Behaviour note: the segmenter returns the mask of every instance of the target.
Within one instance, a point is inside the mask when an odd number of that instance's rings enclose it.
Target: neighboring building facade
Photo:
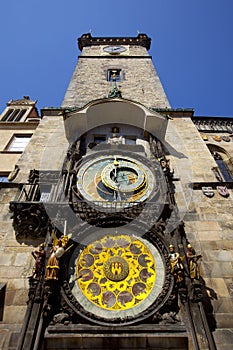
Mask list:
[[[193,109],[173,109],[170,105],[148,52],[151,40],[143,33],[134,38],[96,38],[84,33],[78,41],[81,54],[61,107],[43,108],[39,118],[34,101],[26,97],[22,100],[10,101],[1,116],[0,127],[1,138],[0,171],[1,178],[0,287],[0,329],[2,349],[208,349],[232,349],[233,274],[232,268],[233,146],[233,118],[195,117]]]

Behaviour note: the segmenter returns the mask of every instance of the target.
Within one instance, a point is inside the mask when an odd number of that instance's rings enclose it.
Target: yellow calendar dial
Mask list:
[[[103,309],[110,310],[124,310],[132,308],[145,300],[150,294],[156,281],[156,264],[149,248],[139,239],[133,236],[123,235],[109,235],[88,245],[82,252],[77,260],[76,269],[76,277],[80,290],[90,302]]]

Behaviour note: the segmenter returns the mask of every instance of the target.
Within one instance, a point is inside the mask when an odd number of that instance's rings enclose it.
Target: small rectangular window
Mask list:
[[[19,111],[14,120],[15,121],[20,121],[26,112],[26,109],[23,109]]]
[[[8,109],[4,116],[3,115],[2,121],[9,122],[17,122],[21,120],[21,119],[25,114],[27,110],[25,109]]]
[[[115,81],[118,82],[121,80],[121,69],[109,69],[107,73],[107,80],[111,82]]]
[[[41,184],[40,193],[40,197],[39,201],[42,202],[49,202],[51,193],[51,187],[52,189],[51,185],[49,185]]]
[[[15,121],[15,119],[17,116],[19,112],[19,110],[15,109],[8,118],[7,122],[8,120],[10,122],[11,121]]]
[[[14,110],[12,109],[11,109],[7,110],[7,111],[4,116],[3,115],[2,121],[7,121],[10,116]]]
[[[6,183],[9,182],[8,177],[8,175],[1,175],[0,173],[0,183],[4,183],[2,182]]]
[[[100,144],[101,143],[106,142],[106,136],[94,136],[94,141],[96,144]]]
[[[0,283],[0,321],[3,321],[4,306],[5,300],[6,288],[6,284],[4,283]]]
[[[50,199],[50,192],[42,192],[40,198],[40,202],[48,202]]]
[[[9,152],[23,152],[29,142],[31,138],[31,135],[14,135],[6,149]]]
[[[125,144],[134,145],[136,144],[136,137],[132,136],[125,136]]]

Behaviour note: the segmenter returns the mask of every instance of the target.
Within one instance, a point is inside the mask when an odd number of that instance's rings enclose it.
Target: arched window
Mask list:
[[[219,171],[223,180],[224,181],[228,182],[232,182],[233,180],[233,170],[232,161],[230,157],[224,149],[218,146],[214,145],[207,145],[217,165]]]

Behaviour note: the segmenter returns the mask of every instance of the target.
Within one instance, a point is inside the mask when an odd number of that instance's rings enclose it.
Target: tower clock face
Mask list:
[[[126,48],[122,46],[108,46],[103,49],[103,50],[108,53],[111,54],[119,54],[127,50],[126,49]]]
[[[109,154],[97,156],[86,161],[80,168],[77,174],[77,192],[85,199],[92,202],[107,202],[115,202],[128,203],[128,205],[142,202],[146,200],[157,190],[155,176],[154,172],[150,166],[139,160],[122,154]]]

